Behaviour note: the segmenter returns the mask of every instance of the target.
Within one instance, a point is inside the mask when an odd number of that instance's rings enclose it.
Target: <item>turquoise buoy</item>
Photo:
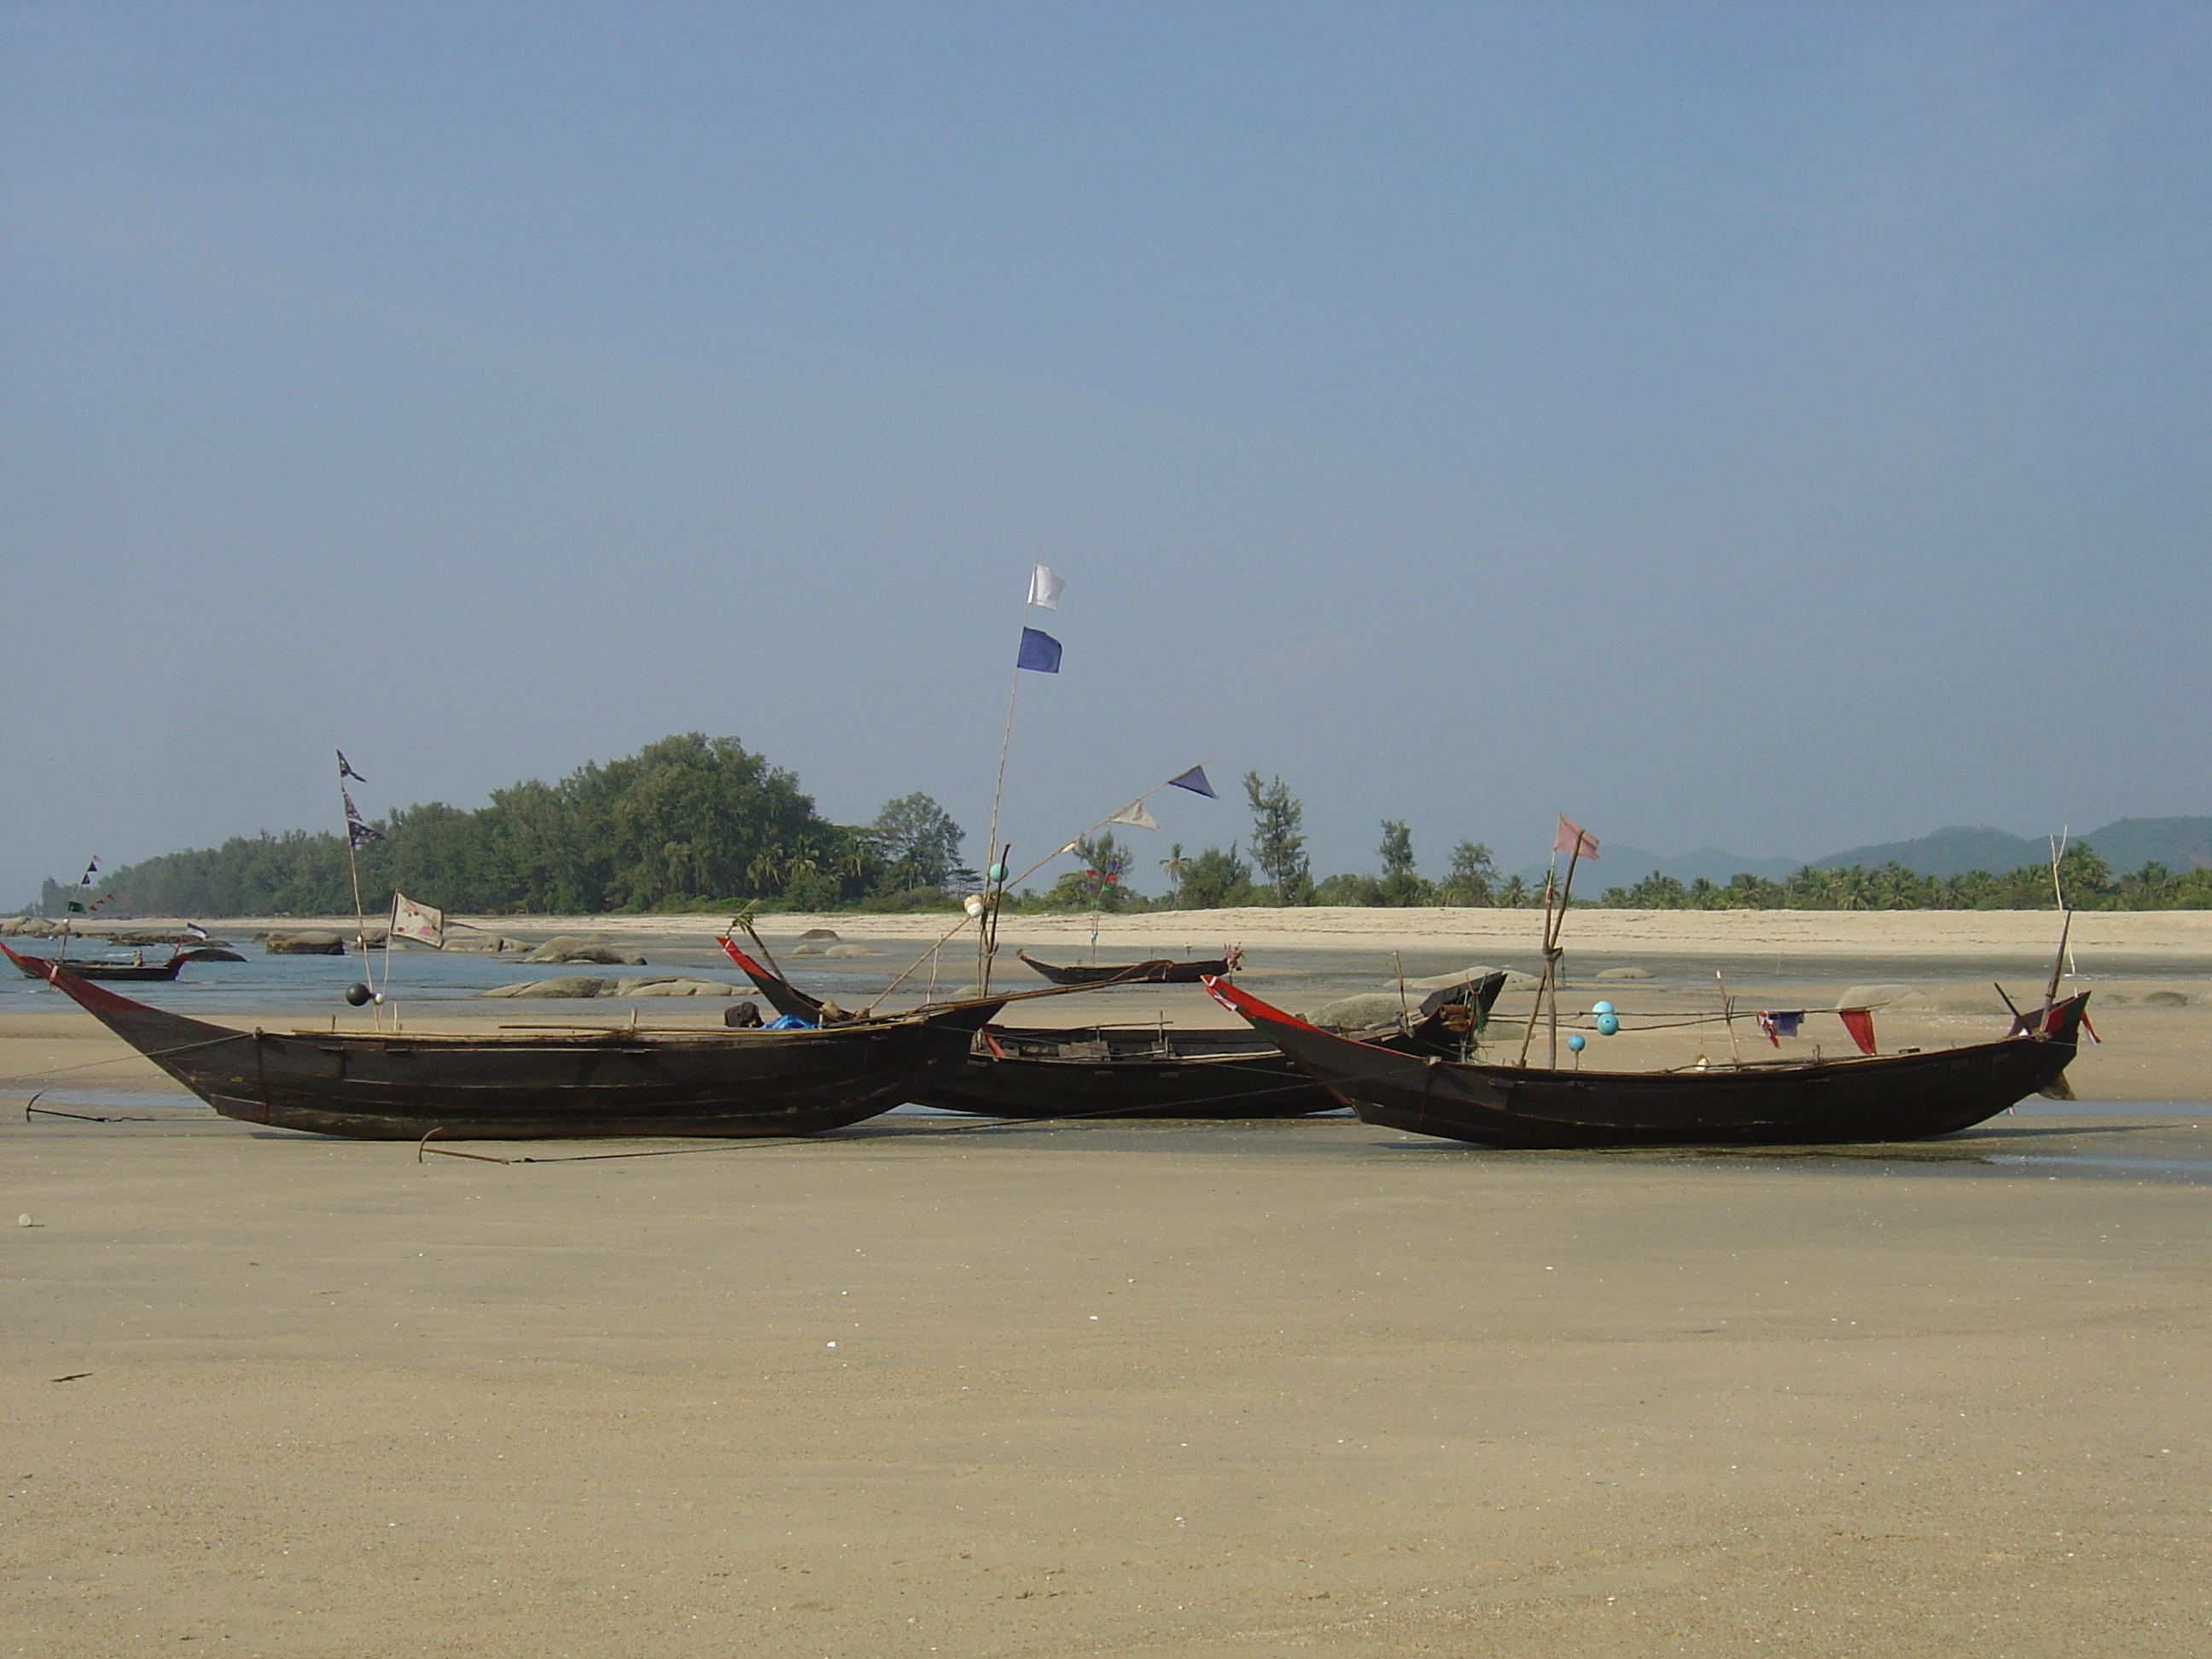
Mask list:
[[[1586,1045],[1585,1040],[1580,1033],[1570,1034],[1567,1042],[1567,1045],[1571,1051],[1579,1054]]]
[[[1007,878],[1006,866],[1001,862],[991,864],[987,872],[988,878],[994,883],[1001,883]]]
[[[1607,1012],[1599,1015],[1595,1023],[1600,1034],[1608,1037],[1617,1034],[1620,1029],[1619,1018],[1613,1012]]]
[[[1601,1000],[1593,1005],[1592,1012],[1594,1015],[1602,1016],[1613,1014],[1616,1011],[1612,1004],[1607,1000]]]

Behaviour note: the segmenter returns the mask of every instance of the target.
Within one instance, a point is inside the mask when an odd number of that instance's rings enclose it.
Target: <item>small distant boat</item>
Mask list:
[[[1292,1117],[1338,1109],[1341,1103],[1274,1048],[1244,1030],[1097,1025],[1068,1029],[988,1024],[976,1033],[964,1058],[931,1073],[914,1097],[916,1103],[980,1115],[1027,1120],[1118,1117],[1218,1121]],[[1361,1033],[1363,1038],[1396,1054],[1455,1055],[1464,1051],[1464,1035],[1486,1018],[1506,978],[1502,973],[1431,994],[1401,1022]],[[725,938],[723,948],[779,1013],[812,1023],[839,1018],[841,1011],[800,989]]]
[[[0,944],[11,961],[47,980],[173,1078],[225,1115],[258,1124],[361,1139],[524,1139],[621,1136],[763,1137],[811,1134],[857,1122],[910,1099],[924,1074],[963,1056],[973,1035],[1002,1005],[988,1000],[913,1015],[810,1030],[769,1031],[578,1028],[485,1034],[244,1030],[167,1013],[92,984],[71,967],[19,955]]]
[[[2075,1055],[2089,994],[2082,992],[2015,1021],[2014,1034],[1998,1041],[1947,1049],[1832,1060],[1786,1060],[1656,1072],[1586,1071],[1479,1063],[1404,1054],[1320,1030],[1218,980],[1207,988],[1218,1002],[1243,1016],[1317,1083],[1371,1124],[1454,1139],[1517,1148],[1838,1144],[1920,1139],[1954,1133],[1987,1120],[2034,1093],[2063,1091],[2063,1072]]]
[[[1058,985],[1100,987],[1121,984],[1154,983],[1200,983],[1206,979],[1234,974],[1242,964],[1242,951],[1231,946],[1224,958],[1202,961],[1180,961],[1170,958],[1150,959],[1137,963],[1055,965],[1030,957],[1019,949],[1015,953],[1021,961],[1050,981]]]
[[[82,980],[148,982],[174,981],[183,964],[196,962],[242,963],[246,959],[235,952],[216,947],[202,947],[173,953],[166,961],[157,963],[115,962],[95,959],[58,963],[52,958],[8,952],[21,972],[31,978],[48,979],[48,969],[58,965]]]

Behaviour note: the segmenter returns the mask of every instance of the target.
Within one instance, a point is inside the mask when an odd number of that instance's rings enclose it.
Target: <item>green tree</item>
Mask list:
[[[1488,907],[1497,902],[1493,890],[1498,878],[1491,849],[1484,843],[1463,840],[1455,845],[1450,856],[1449,873],[1437,893],[1441,903],[1470,907]]]
[[[1264,787],[1256,771],[1246,773],[1243,782],[1254,822],[1252,862],[1268,877],[1278,905],[1292,905],[1304,902],[1310,897],[1311,881],[1302,827],[1303,807],[1278,775]]]
[[[958,864],[965,833],[942,807],[929,795],[919,792],[886,802],[870,828],[878,854],[888,867],[886,880],[899,888],[943,887]]]
[[[1237,845],[1233,842],[1226,852],[1211,846],[1184,864],[1180,886],[1181,908],[1196,909],[1220,908],[1250,902],[1253,896],[1249,883],[1251,872],[1248,864],[1239,857]]]
[[[1409,826],[1405,822],[1382,819],[1382,839],[1379,849],[1383,868],[1380,884],[1380,902],[1386,906],[1402,908],[1430,903],[1435,896],[1432,886],[1418,874]]]
[[[1167,902],[1171,907],[1179,906],[1183,873],[1187,865],[1182,843],[1176,842],[1170,845],[1168,856],[1158,860],[1170,884]]]
[[[1118,844],[1111,830],[1076,842],[1073,850],[1084,867],[1061,875],[1042,901],[1048,907],[1117,911],[1124,908],[1128,898],[1121,883],[1134,860],[1130,849]]]

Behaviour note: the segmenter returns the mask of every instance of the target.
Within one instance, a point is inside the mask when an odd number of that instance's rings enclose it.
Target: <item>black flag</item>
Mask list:
[[[347,821],[349,846],[356,850],[367,843],[385,839],[382,832],[371,826],[362,818],[349,795],[342,787],[341,793]]]

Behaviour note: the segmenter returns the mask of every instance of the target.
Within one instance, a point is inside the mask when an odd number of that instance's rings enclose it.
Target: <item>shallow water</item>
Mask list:
[[[371,953],[376,986],[401,1006],[464,1001],[499,986],[568,975],[612,977],[675,975],[724,981],[753,994],[719,949],[697,939],[619,941],[647,959],[645,967],[538,964],[483,955],[414,951]],[[1952,960],[1751,956],[1721,964],[1739,1007],[1756,1006],[1778,989],[1796,1001],[1821,1006],[1848,985],[1890,981],[1956,987],[2002,1019],[2002,1006],[1988,982],[2002,980],[2017,997],[2038,997],[2050,959]],[[321,1017],[353,1013],[343,1000],[346,988],[366,977],[358,957],[263,956],[257,945],[238,940],[245,963],[187,964],[176,982],[113,986],[122,994],[182,1013],[213,1017],[243,1010]],[[1372,948],[1269,949],[1255,952],[1241,980],[1260,995],[1299,1008],[1353,992],[1389,991],[1401,971],[1407,981],[1455,971],[1478,962],[1532,972],[1541,967],[1534,949],[1516,952],[1474,946],[1390,952]],[[1632,1016],[1671,1011],[1711,1012],[1717,994],[1712,958],[1570,951],[1565,960],[1570,993],[1607,995]],[[871,1000],[914,959],[902,945],[871,944],[877,955],[858,958],[788,957],[793,940],[769,939],[786,971],[803,988],[853,1007]],[[1220,1018],[1195,987],[1135,987],[1037,1005],[1042,1024],[1063,1023],[1042,1010],[1065,1008],[1076,1019],[1147,1024],[1163,1012],[1170,1023],[1215,1023]],[[2212,978],[2212,964],[2097,960],[2079,983],[2094,989],[2100,980]],[[13,974],[0,981],[0,1012],[35,1012],[57,995],[41,982]],[[719,1006],[717,999],[589,999],[593,1011],[698,1011]],[[936,993],[949,996],[974,979],[974,957],[954,946],[939,960]],[[1045,981],[1004,952],[993,988],[1011,991],[1042,989]],[[895,1002],[926,996],[932,982],[927,968],[903,981]],[[1604,982],[1594,977],[1607,968],[1642,967],[1651,979]],[[576,1002],[518,1002],[518,1019],[551,1006],[577,1007]],[[1188,955],[1218,951],[1219,942],[1191,941]],[[1071,948],[1060,959],[1082,961],[1088,952]],[[1106,959],[1133,959],[1124,951]]]

